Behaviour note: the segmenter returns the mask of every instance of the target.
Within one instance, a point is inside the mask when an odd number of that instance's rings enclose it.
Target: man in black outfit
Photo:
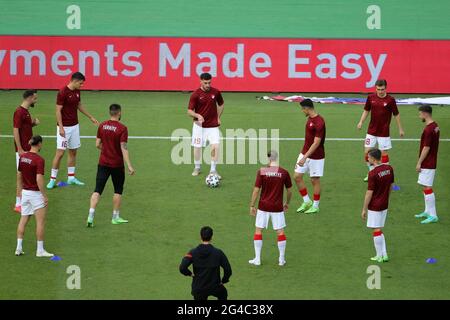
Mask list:
[[[183,275],[193,277],[192,284],[192,294],[195,300],[207,300],[210,295],[218,298],[218,300],[227,300],[227,291],[223,284],[228,283],[232,270],[228,260],[224,253],[210,244],[213,233],[212,227],[204,226],[200,232],[202,243],[195,248],[189,251],[182,259],[179,269]],[[224,268],[224,276],[220,279],[220,267]],[[193,274],[188,268],[193,263]]]

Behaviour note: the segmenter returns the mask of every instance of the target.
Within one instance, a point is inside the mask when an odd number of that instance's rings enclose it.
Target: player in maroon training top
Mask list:
[[[371,149],[368,153],[369,161],[373,167],[368,176],[368,189],[365,196],[362,212],[362,218],[367,220],[367,227],[373,229],[373,239],[376,251],[376,256],[370,259],[373,261],[382,262],[387,262],[389,259],[387,254],[385,238],[382,229],[384,227],[388,209],[389,197],[394,181],[394,173],[393,169],[390,165],[382,163],[382,152],[378,149]]]
[[[45,222],[48,200],[45,191],[44,170],[45,164],[45,160],[38,154],[42,147],[42,136],[35,136],[30,139],[30,150],[25,152],[20,156],[18,169],[19,173],[20,181],[22,185],[21,218],[18,225],[17,234],[17,245],[15,255],[20,256],[24,254],[22,245],[26,226],[29,221],[31,216],[35,214],[36,220],[36,230],[37,246],[36,257],[51,257],[54,255],[47,252],[44,247]]]
[[[425,211],[414,216],[417,218],[427,218],[420,223],[424,224],[433,223],[438,221],[435,202],[435,196],[432,188],[434,180],[437,163],[437,158],[439,142],[440,132],[438,124],[432,119],[432,108],[428,105],[419,106],[419,117],[426,125],[422,133],[419,154],[419,158],[416,166],[416,170],[419,174],[418,182],[423,188],[425,204]]]
[[[218,89],[211,87],[211,82],[212,76],[208,73],[202,73],[200,76],[200,88],[193,92],[190,98],[188,109],[188,115],[193,118],[192,143],[194,150],[194,159],[195,167],[192,176],[198,176],[200,172],[202,147],[206,147],[207,141],[211,146],[211,164],[210,173],[218,175],[216,168],[219,155],[220,134],[219,127],[221,123],[220,118],[224,108],[224,102],[221,93]],[[219,174],[219,179],[221,178]]]
[[[313,102],[309,99],[305,99],[300,103],[303,112],[308,119],[305,126],[305,142],[302,150],[299,155],[295,166],[294,179],[297,185],[300,194],[303,199],[303,203],[297,210],[298,213],[305,213],[307,214],[319,212],[320,192],[320,179],[323,175],[324,169],[325,153],[324,146],[326,134],[326,128],[324,119],[315,111]],[[313,187],[314,201],[311,201],[307,191],[306,185],[303,179],[305,173],[309,174]]]
[[[286,226],[284,213],[288,210],[289,203],[291,199],[292,193],[291,189],[292,185],[291,179],[289,173],[278,165],[278,153],[272,150],[268,154],[269,167],[264,167],[258,170],[250,204],[250,214],[254,216],[256,215],[254,240],[255,258],[249,261],[249,263],[257,266],[261,264],[262,234],[262,229],[268,228],[269,219],[272,220],[273,229],[277,232],[278,238],[279,260],[279,265],[282,266],[286,263],[285,259],[286,237],[284,231]],[[285,187],[287,191],[286,201],[283,205],[283,193]],[[260,193],[258,209],[255,208],[256,199]]]
[[[371,117],[365,141],[365,160],[370,172],[372,168],[368,160],[367,152],[378,144],[378,149],[382,151],[382,163],[389,163],[388,150],[392,148],[392,145],[390,137],[390,125],[392,114],[395,118],[398,126],[400,138],[404,136],[404,131],[401,124],[399,112],[396,103],[395,98],[386,93],[387,81],[383,79],[380,79],[375,82],[376,88],[376,94],[370,94],[367,99],[361,118],[357,125],[357,129],[361,129],[364,122],[370,113]],[[367,181],[367,175],[364,181]]]
[[[101,150],[97,173],[95,190],[91,197],[90,204],[89,215],[87,221],[87,227],[93,227],[94,216],[96,207],[99,201],[109,176],[111,176],[114,188],[112,224],[116,224],[127,223],[128,221],[120,217],[120,212],[121,200],[125,178],[124,165],[124,160],[127,165],[129,174],[133,175],[135,171],[131,164],[127,145],[128,135],[128,128],[120,122],[121,118],[121,106],[117,104],[113,104],[109,107],[110,119],[100,124],[97,132],[96,147]]]
[[[32,127],[37,126],[40,122],[38,118],[33,119],[29,112],[29,107],[34,107],[38,99],[37,90],[26,90],[23,94],[23,100],[20,106],[18,106],[14,113],[13,120],[13,132],[16,155],[16,168],[18,171],[19,161],[19,157],[25,152],[31,149],[29,142],[33,135]],[[16,193],[16,200],[14,209],[17,213],[21,213],[21,194],[22,192],[19,174],[17,174]]]
[[[87,111],[81,102],[81,95],[80,90],[84,83],[85,79],[84,75],[79,72],[75,72],[71,77],[70,83],[66,86],[59,90],[56,103],[57,137],[57,148],[55,156],[52,163],[52,167],[50,180],[46,188],[51,189],[56,187],[56,180],[61,160],[64,155],[66,149],[69,149],[67,161],[68,175],[67,183],[73,185],[84,185],[84,183],[78,180],[75,176],[75,170],[77,150],[81,145],[80,140],[80,133],[78,121],[78,110],[91,120],[96,126],[99,122]]]

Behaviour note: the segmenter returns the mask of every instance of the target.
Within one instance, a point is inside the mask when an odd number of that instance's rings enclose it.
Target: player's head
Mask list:
[[[273,162],[277,162],[278,160],[278,152],[274,150],[270,150],[267,155],[268,157],[269,163]]]
[[[43,140],[41,136],[39,135],[35,135],[30,139],[29,143],[33,149],[37,149],[35,150],[39,151],[41,150]]]
[[[211,85],[212,77],[210,73],[202,73],[200,76],[200,83],[202,90],[207,91],[209,91],[211,87]]]
[[[205,226],[201,228],[200,233],[201,238],[203,242],[210,242],[212,238],[213,234],[213,232],[212,228],[208,226]]]
[[[120,121],[121,117],[121,106],[118,104],[111,104],[109,108],[109,112],[111,117],[118,118]]]
[[[303,113],[307,116],[308,116],[312,113],[310,112],[314,112],[314,105],[312,100],[310,99],[305,99],[300,102],[300,105],[302,108]]]
[[[432,114],[432,107],[429,105],[423,105],[418,108],[419,112],[419,117],[424,123],[427,119],[431,118]]]
[[[72,74],[71,79],[71,85],[73,88],[74,89],[80,89],[83,85],[85,81],[86,80],[84,75],[80,72],[76,72]]]
[[[28,90],[24,91],[23,96],[23,100],[27,102],[30,107],[34,107],[34,105],[37,101],[37,90],[31,89],[33,90]]]
[[[384,79],[378,79],[375,84],[376,88],[376,94],[381,98],[385,97],[386,95],[387,81]]]
[[[368,158],[370,165],[379,164],[381,161],[382,157],[382,153],[379,149],[375,148],[373,149],[371,149],[368,153]]]

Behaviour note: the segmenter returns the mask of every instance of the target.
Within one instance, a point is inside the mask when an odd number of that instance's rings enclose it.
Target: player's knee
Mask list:
[[[298,173],[295,173],[294,176],[294,180],[299,183],[300,182],[304,181],[303,180],[303,175]]]

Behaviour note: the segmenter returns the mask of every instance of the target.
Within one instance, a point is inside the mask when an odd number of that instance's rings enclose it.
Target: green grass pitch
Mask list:
[[[89,206],[89,198],[94,187],[98,153],[93,139],[83,139],[78,158],[77,175],[87,185],[83,187],[66,187],[50,191],[46,235],[46,248],[62,257],[60,262],[35,257],[34,219],[28,227],[24,242],[25,256],[15,258],[17,215],[12,210],[15,193],[15,159],[12,138],[1,137],[0,144],[2,167],[0,174],[0,203],[2,217],[0,230],[0,299],[190,299],[190,278],[180,275],[178,268],[182,256],[199,242],[199,229],[204,225],[211,225],[215,232],[213,243],[227,254],[234,270],[228,287],[230,299],[450,299],[450,221],[449,216],[450,142],[441,140],[435,187],[440,223],[421,226],[413,215],[423,210],[423,197],[417,182],[416,164],[419,143],[415,141],[394,141],[390,156],[400,190],[392,193],[385,234],[391,262],[381,265],[381,290],[369,290],[366,285],[369,259],[374,253],[372,237],[360,216],[366,185],[362,180],[367,170],[363,162],[363,141],[326,141],[326,162],[320,213],[313,216],[299,215],[294,212],[301,201],[295,186],[291,207],[287,215],[287,233],[286,266],[279,268],[275,233],[270,229],[265,232],[261,267],[254,267],[247,263],[254,256],[253,245],[254,218],[248,215],[248,206],[256,172],[260,165],[221,165],[217,168],[224,178],[219,189],[208,189],[204,183],[204,176],[191,177],[192,165],[174,165],[171,161],[171,150],[177,143],[170,140],[129,140],[130,156],[137,172],[134,177],[127,176],[121,215],[131,222],[126,225],[111,225],[112,187],[108,184],[96,213],[95,229],[86,229],[85,224]],[[123,121],[128,127],[130,136],[169,136],[176,127],[191,130],[191,122],[185,113],[189,95],[180,93],[108,92],[83,92],[83,103],[100,120],[106,120],[109,103],[116,102],[123,105]],[[229,128],[280,128],[280,137],[304,137],[305,118],[296,104],[258,101],[253,93],[224,93],[225,105],[222,130]],[[327,122],[327,138],[363,138],[366,132],[355,129],[363,107],[347,105],[316,105]],[[54,111],[55,91],[40,91],[38,104],[31,114],[43,123],[34,129],[35,134],[54,135],[56,131]],[[0,135],[12,135],[12,111],[20,103],[21,91],[0,91]],[[423,127],[415,107],[399,106],[407,138],[419,138]],[[281,165],[291,172],[303,141],[280,141]],[[449,139],[450,111],[443,107],[434,107],[434,117],[441,127],[441,139]],[[75,264],[81,268],[81,290],[68,290],[66,268]],[[55,149],[55,139],[46,138],[42,152],[45,158],[47,179]],[[97,129],[81,114],[81,135],[94,135]],[[394,120],[390,128],[394,139],[399,136]],[[66,176],[65,157],[58,178]],[[428,264],[424,261],[430,257],[437,259],[437,264]]]

